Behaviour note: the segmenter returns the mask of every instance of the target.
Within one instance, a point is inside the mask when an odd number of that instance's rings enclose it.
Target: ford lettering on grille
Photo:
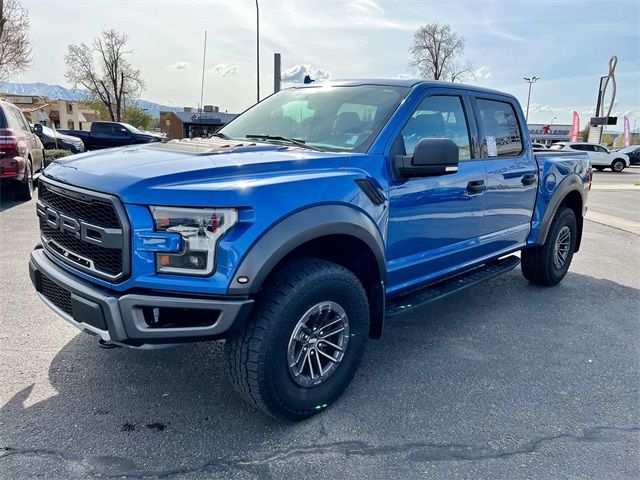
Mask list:
[[[117,200],[107,195],[64,186],[46,178],[41,184],[36,208],[40,222],[41,238],[46,250],[59,260],[97,277],[111,281],[121,281],[128,273],[129,264],[128,257],[129,246],[126,240],[128,236],[128,223],[123,209]]]

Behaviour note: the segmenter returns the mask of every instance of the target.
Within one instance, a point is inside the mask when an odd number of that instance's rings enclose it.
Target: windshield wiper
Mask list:
[[[232,138],[227,135],[223,133],[218,132],[211,135],[210,138],[212,137],[216,137],[228,140],[232,140]]]
[[[282,141],[287,142],[300,147],[312,150],[317,151],[323,152],[324,150],[314,146],[306,144],[305,141],[298,139],[281,136],[274,135],[254,134],[245,135],[245,138],[258,139],[271,140]]]

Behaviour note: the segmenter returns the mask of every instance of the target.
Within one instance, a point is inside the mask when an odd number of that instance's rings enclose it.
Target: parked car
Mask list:
[[[631,165],[636,165],[640,164],[640,145],[633,145],[626,147],[622,148],[616,151],[616,153],[624,154],[629,157],[629,161]]]
[[[6,101],[0,100],[0,182],[12,185],[17,199],[28,200],[32,198],[35,180],[39,177],[44,161],[44,148],[37,136],[33,133],[23,113],[14,105]]]
[[[532,142],[532,148],[535,150],[545,150],[549,148],[544,144],[535,142]]]
[[[77,137],[82,140],[86,149],[91,150],[116,147],[138,144],[159,142],[162,140],[160,136],[142,132],[131,125],[120,122],[110,122],[98,121],[92,123],[90,131],[72,130],[59,130],[60,133]]]
[[[574,254],[579,250],[592,172],[587,155],[581,152],[533,152],[521,106],[513,96],[473,86],[429,81],[378,80],[310,84],[280,91],[247,110],[211,138],[134,146],[61,159],[48,167],[42,179],[38,207],[42,244],[31,253],[30,275],[40,298],[71,325],[98,336],[103,344],[148,348],[184,342],[225,339],[224,354],[233,387],[253,406],[275,417],[302,420],[326,408],[342,394],[355,374],[369,338],[381,339],[385,317],[398,315],[509,271],[521,262],[523,276],[534,284],[552,286],[564,279]]]
[[[629,161],[629,157],[625,154],[617,152],[612,152],[600,145],[583,142],[560,142],[551,146],[551,150],[579,151],[587,153],[592,166],[598,171],[602,171],[606,168],[610,168],[614,172],[621,172],[630,165]]]
[[[33,131],[41,141],[45,149],[56,149],[67,150],[73,153],[81,153],[85,151],[84,143],[80,138],[69,135],[62,134],[62,133],[40,124],[36,124],[31,127]]]

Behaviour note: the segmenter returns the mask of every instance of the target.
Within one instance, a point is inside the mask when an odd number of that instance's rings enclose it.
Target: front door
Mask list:
[[[394,294],[448,275],[476,259],[476,239],[481,234],[486,176],[483,160],[475,158],[471,148],[472,131],[469,120],[471,114],[466,94],[453,95],[441,93],[434,89],[427,93],[405,124],[400,135],[407,155],[411,155],[418,141],[423,138],[449,138],[459,146],[459,169],[456,173],[420,178],[414,178],[392,183],[389,193],[390,207],[387,240],[388,294]]]
[[[531,227],[531,221],[538,188],[538,168],[537,163],[523,135],[524,125],[523,119],[518,117],[519,108],[502,97],[494,97],[489,94],[474,94],[471,99],[475,106],[477,124],[482,155],[485,161],[487,173],[487,187],[483,231],[480,240],[480,255],[496,256],[503,252],[512,251],[525,244]]]

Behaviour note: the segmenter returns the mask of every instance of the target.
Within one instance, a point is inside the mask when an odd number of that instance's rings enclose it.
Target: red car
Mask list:
[[[29,200],[33,197],[34,181],[43,168],[44,160],[44,149],[40,140],[32,131],[22,112],[12,103],[0,100],[0,182],[13,185],[16,197],[22,200]]]

